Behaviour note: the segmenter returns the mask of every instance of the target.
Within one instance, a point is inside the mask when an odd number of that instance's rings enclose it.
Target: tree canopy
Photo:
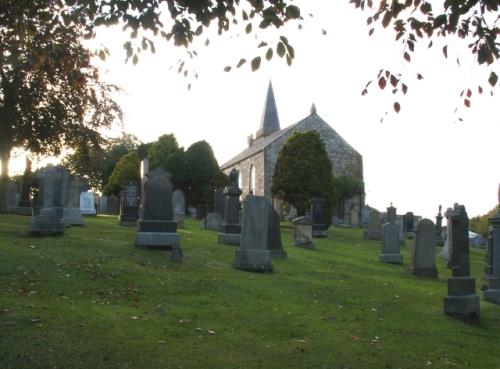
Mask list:
[[[309,207],[309,200],[314,197],[321,197],[327,199],[327,207],[331,208],[334,202],[332,166],[321,137],[317,131],[307,131],[302,133],[298,132],[293,133],[287,140],[279,153],[274,174],[272,180],[271,190],[272,194],[284,200],[295,207],[299,215],[305,214]]]
[[[122,185],[125,181],[130,180],[140,181],[140,157],[136,151],[132,151],[121,158],[120,159],[114,168],[112,173],[109,178],[108,183],[104,186],[103,191],[103,195],[119,195],[122,188]]]
[[[178,145],[177,141],[174,134],[164,134],[158,138],[158,140],[152,144],[148,150],[149,165],[151,170],[157,167],[161,167],[172,175],[172,181],[175,188],[182,188],[185,180],[186,180],[186,159],[184,149]]]

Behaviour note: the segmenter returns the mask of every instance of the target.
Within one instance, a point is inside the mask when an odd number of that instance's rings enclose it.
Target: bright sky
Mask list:
[[[185,54],[160,40],[156,44],[157,54],[142,53],[138,65],[125,64],[122,46],[127,37],[118,29],[103,31],[97,39],[108,46],[113,56],[101,63],[102,77],[121,86],[127,93],[118,98],[125,112],[125,131],[136,135],[144,142],[152,141],[164,133],[173,133],[184,148],[201,139],[211,143],[220,165],[247,147],[247,136],[256,131],[260,122],[268,81],[272,80],[282,128],[297,122],[309,114],[311,103],[315,103],[319,115],[363,156],[366,202],[382,211],[392,202],[400,214],[409,211],[434,219],[440,203],[445,209],[457,202],[465,205],[470,217],[485,213],[496,205],[500,173],[499,157],[500,141],[500,97],[476,94],[478,82],[487,90],[487,73],[476,65],[461,43],[448,44],[449,61],[443,58],[439,41],[429,53],[424,42],[410,64],[403,61],[401,44],[395,41],[392,30],[378,30],[369,38],[365,19],[367,15],[357,10],[347,1],[301,1],[303,14],[314,13],[314,18],[307,17],[303,30],[298,31],[296,25],[283,31],[265,34],[269,41],[285,33],[296,50],[296,58],[290,68],[276,56],[271,62],[263,62],[259,71],[252,74],[248,64],[227,73],[222,70],[227,65],[235,65],[242,56],[248,59],[258,55],[254,36],[210,37],[210,46],[197,48],[199,56],[192,62],[200,78],[187,80],[176,72],[175,62]],[[361,96],[361,91],[369,80],[375,78],[380,68],[392,68],[394,72],[403,71],[407,73],[408,94],[397,98],[402,107],[400,114],[392,112],[393,96],[388,88],[382,93],[375,84],[367,96]],[[459,96],[461,89],[473,86],[472,107],[466,110]],[[423,81],[415,80],[416,73],[423,73]],[[460,55],[462,68],[454,61]],[[187,90],[189,80],[193,84],[191,90]],[[327,35],[322,35],[322,28],[327,29]]]

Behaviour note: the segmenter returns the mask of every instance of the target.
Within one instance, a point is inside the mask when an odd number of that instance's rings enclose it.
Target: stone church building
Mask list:
[[[248,147],[233,158],[221,166],[221,170],[227,174],[234,168],[239,172],[239,179],[243,197],[250,193],[261,196],[267,196],[277,209],[280,203],[278,199],[273,199],[271,193],[271,183],[279,152],[290,135],[297,131],[301,132],[311,130],[317,130],[324,142],[332,164],[332,170],[335,175],[343,174],[363,179],[363,163],[362,156],[351,146],[326,122],[318,115],[314,104],[311,109],[310,115],[296,123],[281,129],[277,108],[271,83],[270,82],[268,89],[261,121],[259,128],[256,133],[248,137]],[[344,201],[344,214],[337,214],[348,223],[358,223],[363,199],[358,197]]]

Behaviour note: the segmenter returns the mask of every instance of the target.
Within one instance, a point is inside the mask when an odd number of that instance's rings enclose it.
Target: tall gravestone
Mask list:
[[[367,228],[368,227],[369,219],[370,208],[368,206],[364,206],[361,210],[361,224],[363,228]]]
[[[391,223],[396,221],[397,215],[397,209],[396,209],[391,202],[390,207],[387,208],[387,222]]]
[[[223,194],[225,198],[224,218],[218,236],[218,243],[233,245],[240,245],[241,227],[239,220],[239,198],[242,192],[238,185],[238,173],[234,168],[230,173],[228,186],[224,189]]]
[[[30,234],[35,235],[63,235],[65,226],[62,218],[61,189],[62,182],[61,173],[52,164],[45,167],[40,169],[36,173],[37,192],[33,202],[33,215],[30,224]]]
[[[123,226],[135,226],[139,217],[139,207],[141,202],[145,201],[145,196],[141,201],[141,194],[139,185],[138,181],[130,180],[125,182],[122,186],[121,194],[120,199],[120,209],[119,224]]]
[[[405,234],[407,238],[413,238],[414,234],[415,218],[413,212],[407,212],[404,216],[404,220]]]
[[[144,210],[138,222],[138,230],[136,234],[135,242],[136,246],[157,249],[172,250],[171,259],[178,261],[182,261],[182,251],[180,247],[180,236],[177,232],[177,222],[173,220],[172,197],[173,186],[171,180],[171,174],[160,167],[158,167],[147,174],[148,178],[144,186],[144,191],[142,194]]]
[[[490,226],[488,238],[488,243],[486,251],[486,265],[484,278],[486,282],[486,288],[484,292],[484,299],[489,302],[500,305],[500,186],[499,184],[498,195],[498,202],[497,213],[489,219]]]
[[[381,253],[379,257],[380,261],[388,263],[402,263],[403,257],[400,252],[399,231],[398,225],[394,221],[389,223],[385,223],[382,227],[382,246]]]
[[[14,181],[10,181],[8,182],[7,193],[7,203],[8,211],[10,212],[14,212],[17,206],[18,198],[18,192],[16,183]]]
[[[434,223],[428,219],[423,219],[417,226],[415,238],[413,239],[411,264],[409,271],[412,275],[434,278],[438,278],[438,272],[436,267],[435,256],[436,232]]]
[[[140,202],[138,210],[138,218],[141,218],[144,211],[144,206],[143,202],[146,198],[144,196],[140,196],[144,193],[144,190],[145,184],[148,179],[149,167],[149,160],[147,159],[143,159],[140,164],[140,175],[141,177],[140,182],[141,180],[140,185],[139,200]]]
[[[449,261],[450,253],[450,248],[452,241],[452,226],[450,216],[453,209],[449,207],[445,212],[444,215],[445,218],[447,223],[446,230],[446,237],[443,248],[442,248],[441,252],[441,256],[447,261]]]
[[[70,180],[71,176],[70,172],[64,166],[58,165],[54,167],[60,174],[60,178],[61,180],[59,190],[56,194],[57,203],[56,210],[58,214],[62,219],[66,227],[70,227],[71,225],[68,208]]]
[[[68,199],[67,216],[71,225],[79,226],[83,226],[84,222],[80,208],[80,191],[79,193],[80,185],[80,177],[76,176],[71,176],[69,182],[68,195]]]
[[[313,223],[312,236],[320,238],[327,237],[327,227],[328,229],[326,218],[326,199],[316,197],[310,200],[310,206],[311,216]]]
[[[368,223],[368,228],[363,234],[363,238],[369,240],[379,240],[379,242],[382,238],[380,212],[374,209],[371,209],[370,211]]]
[[[92,192],[81,192],[80,195],[80,210],[82,215],[85,216],[95,216],[98,214],[97,213],[95,205],[95,194]]]
[[[111,215],[115,215],[119,214],[119,201],[118,197],[114,195],[109,195],[111,196],[108,196],[107,204],[107,208],[106,213]]]
[[[469,255],[469,241],[468,236],[469,224],[469,220],[464,206],[456,204],[450,216],[452,224],[452,236],[453,244],[450,255],[450,264],[452,271],[452,277],[448,279],[448,295],[444,297],[444,313],[451,316],[468,321],[475,321],[479,320],[479,296],[475,294],[475,280],[470,276]]]
[[[178,228],[183,228],[184,226],[185,212],[186,214],[185,203],[185,196],[181,189],[176,189],[172,194],[173,219],[178,223]]]
[[[224,198],[222,189],[215,189],[214,192],[214,212],[208,212],[202,223],[202,228],[208,230],[219,231],[223,220],[224,206]]]
[[[224,188],[218,188],[214,190],[214,212],[219,213],[222,215],[224,214],[225,201],[223,192]]]
[[[443,229],[442,224],[443,216],[441,212],[442,208],[442,205],[439,205],[439,208],[438,213],[436,216],[436,243],[439,247],[444,245],[443,233]]]
[[[273,268],[271,262],[271,254],[269,250],[269,218],[271,206],[265,197],[259,196],[248,195],[243,202],[242,229],[240,247],[235,253],[235,268],[246,271],[261,272],[272,272]]]
[[[108,202],[108,196],[106,195],[102,195],[99,200],[98,209],[98,213],[101,214],[106,214],[107,210]]]

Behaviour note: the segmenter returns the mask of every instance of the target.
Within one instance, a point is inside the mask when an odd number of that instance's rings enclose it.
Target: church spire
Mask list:
[[[263,112],[259,129],[256,134],[256,139],[267,136],[271,134],[280,130],[280,124],[273,90],[271,80],[269,84]]]

